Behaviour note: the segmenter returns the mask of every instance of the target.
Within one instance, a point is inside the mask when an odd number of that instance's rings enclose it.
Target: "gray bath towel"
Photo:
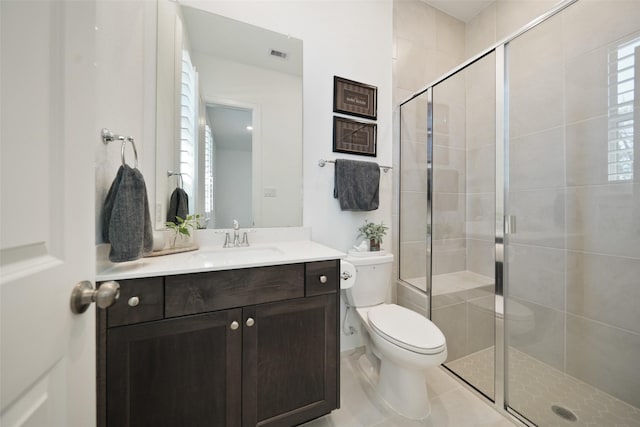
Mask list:
[[[177,224],[178,222],[176,218],[177,217],[184,219],[182,220],[186,219],[189,211],[188,203],[188,194],[181,188],[177,187],[173,192],[170,199],[169,207],[167,211],[167,221]]]
[[[130,261],[141,258],[144,254],[151,252],[153,245],[153,233],[149,210],[148,200],[145,181],[139,170],[123,165],[119,169],[108,193],[104,204],[103,225],[102,229],[104,241],[111,244],[109,259],[113,262],[119,262]]]
[[[370,211],[378,209],[379,203],[379,188],[380,172],[379,165],[374,162],[368,162],[339,159],[335,161],[335,171],[334,198],[338,199],[340,204],[341,210],[358,211]]]

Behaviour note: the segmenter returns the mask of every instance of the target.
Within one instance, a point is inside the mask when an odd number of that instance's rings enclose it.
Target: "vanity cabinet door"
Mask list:
[[[210,426],[231,427],[241,425],[242,309],[234,309],[199,315],[107,329],[107,426],[112,427]]]
[[[243,308],[243,427],[266,426],[293,426],[325,414],[338,407],[338,381],[337,298],[335,293]]]

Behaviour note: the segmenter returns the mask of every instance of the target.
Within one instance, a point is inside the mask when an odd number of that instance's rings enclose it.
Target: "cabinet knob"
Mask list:
[[[230,326],[230,329],[233,330],[237,330],[239,327],[239,323],[237,321],[233,321]]]
[[[326,275],[321,275],[319,278],[320,283],[324,284],[327,283],[328,279]]]
[[[246,324],[248,327],[252,327],[255,323],[254,319],[252,318],[248,318],[246,322]]]
[[[129,298],[128,302],[127,302],[130,307],[134,307],[138,305],[139,305],[140,301],[139,297],[135,296],[130,298]]]

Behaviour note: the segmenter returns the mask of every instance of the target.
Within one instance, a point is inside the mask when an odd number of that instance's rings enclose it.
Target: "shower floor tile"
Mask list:
[[[564,373],[520,351],[510,348],[508,357],[510,381],[507,386],[508,398],[511,407],[538,425],[566,427],[571,426],[597,426],[640,427],[640,409],[627,404],[594,387]],[[493,372],[494,348],[490,347],[446,364],[449,368],[485,393],[489,390],[493,393]],[[568,421],[555,414],[551,409],[553,404],[570,410],[577,417],[577,421]]]

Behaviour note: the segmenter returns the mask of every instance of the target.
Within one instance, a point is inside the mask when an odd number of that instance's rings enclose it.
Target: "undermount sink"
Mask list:
[[[195,252],[192,256],[202,260],[217,263],[230,263],[253,262],[270,259],[284,254],[284,252],[275,246],[251,246],[247,247],[220,248],[212,249],[202,249]]]

